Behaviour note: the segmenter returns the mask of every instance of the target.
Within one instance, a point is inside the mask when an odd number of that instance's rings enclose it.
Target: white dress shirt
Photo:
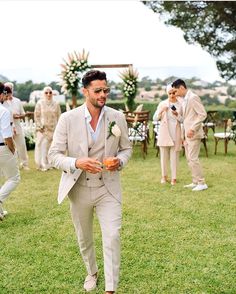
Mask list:
[[[5,138],[8,138],[13,136],[11,124],[11,115],[9,111],[0,103],[0,143],[3,143]]]
[[[96,142],[99,132],[101,128],[101,122],[103,117],[106,110],[106,106],[103,107],[101,111],[97,125],[95,130],[93,130],[90,123],[92,119],[92,117],[86,105],[85,106],[85,111],[84,115],[86,123],[88,133],[89,131],[94,142]],[[76,169],[75,165],[76,161],[76,159],[71,159],[71,163],[70,168],[71,173],[74,173]]]

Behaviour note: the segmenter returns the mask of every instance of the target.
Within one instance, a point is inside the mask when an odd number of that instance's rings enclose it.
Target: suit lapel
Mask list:
[[[190,93],[189,90],[184,98],[185,99],[184,103],[183,112],[183,116],[185,116],[188,105]]]
[[[88,157],[88,145],[87,128],[85,118],[85,108],[84,104],[79,108],[78,109],[78,115],[77,119],[76,124],[78,123],[78,129],[77,127],[78,133],[78,137],[82,138],[81,141],[80,147],[82,152],[83,152],[84,156]],[[75,139],[76,141],[76,136]]]
[[[108,139],[109,133],[109,125],[113,120],[114,122],[114,119],[108,109],[107,112],[106,110],[104,114],[105,120],[105,125],[104,123],[105,130],[104,135],[105,133],[105,156],[109,156],[109,155],[113,141],[112,137],[114,136],[110,136]]]

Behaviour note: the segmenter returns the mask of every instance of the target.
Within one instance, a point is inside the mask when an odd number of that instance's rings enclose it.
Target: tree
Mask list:
[[[200,44],[202,48],[208,52],[215,58],[217,67],[221,76],[227,80],[236,79],[236,2],[232,1],[149,1],[142,1],[145,5],[152,9],[155,13],[159,13],[164,20],[165,24],[176,26],[183,30],[185,39],[188,43],[192,44],[196,43]]]

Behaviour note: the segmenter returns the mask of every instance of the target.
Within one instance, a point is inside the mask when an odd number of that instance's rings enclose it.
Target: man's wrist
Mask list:
[[[123,167],[123,162],[120,158],[119,161],[119,165],[118,170],[120,171]]]

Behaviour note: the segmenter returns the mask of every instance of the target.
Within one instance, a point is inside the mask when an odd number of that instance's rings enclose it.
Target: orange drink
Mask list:
[[[108,157],[103,159],[103,164],[107,167],[111,167],[109,166],[113,165],[114,161],[114,158],[112,157]]]

